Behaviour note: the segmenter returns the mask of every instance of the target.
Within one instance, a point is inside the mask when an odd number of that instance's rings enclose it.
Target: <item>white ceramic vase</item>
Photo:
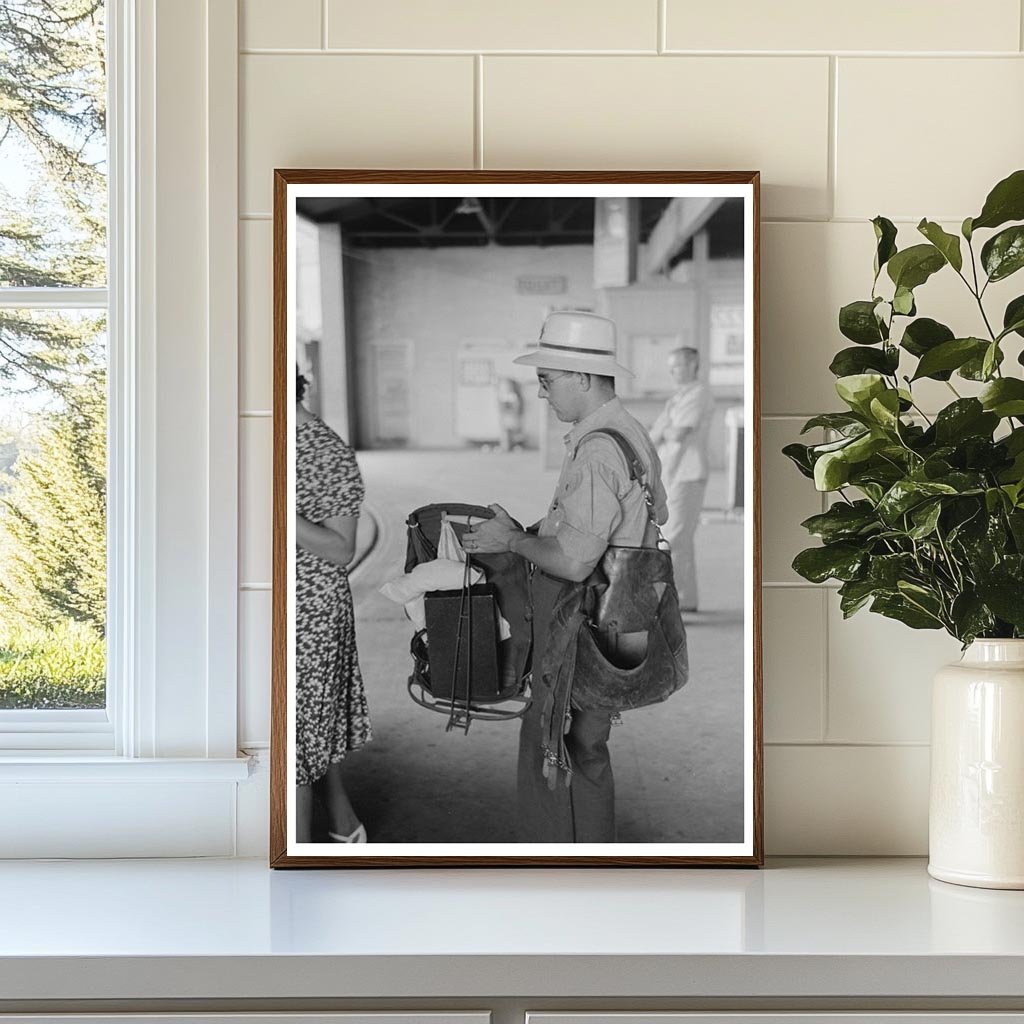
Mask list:
[[[930,811],[929,816],[929,874],[946,882],[989,888],[1024,889],[1024,639],[994,640],[974,640],[957,663],[939,670],[933,684]]]

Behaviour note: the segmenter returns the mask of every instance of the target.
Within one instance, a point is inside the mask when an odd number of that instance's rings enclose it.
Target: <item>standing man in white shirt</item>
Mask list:
[[[651,428],[651,438],[657,449],[662,466],[663,480],[668,501],[668,519],[664,534],[671,548],[681,610],[690,613],[698,610],[698,590],[695,548],[695,534],[699,524],[708,478],[708,439],[714,403],[710,390],[699,378],[699,351],[691,347],[681,347],[670,352],[668,365],[676,390]]]

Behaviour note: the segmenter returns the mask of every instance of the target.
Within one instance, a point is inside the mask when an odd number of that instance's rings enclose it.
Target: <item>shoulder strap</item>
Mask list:
[[[645,467],[629,440],[620,432],[611,428],[599,428],[589,432],[582,437],[576,447],[577,451],[584,441],[593,436],[603,434],[614,440],[619,448],[629,470],[630,480],[638,482],[642,490],[650,524],[654,527],[659,541],[662,539],[661,530],[656,517],[654,495],[646,479]]]
[[[593,436],[603,434],[615,441],[625,460],[630,476],[630,480],[638,481],[643,485],[645,473],[643,464],[637,455],[635,450],[627,438],[619,431],[609,428],[599,428],[589,432],[580,439],[576,449],[587,439]]]

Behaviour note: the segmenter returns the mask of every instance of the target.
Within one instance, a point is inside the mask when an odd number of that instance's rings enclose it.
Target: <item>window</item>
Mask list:
[[[36,734],[41,728],[92,733],[96,741],[78,739],[73,746],[106,745],[110,731],[107,710],[107,284],[107,62],[104,0],[0,0],[0,235],[0,730]]]

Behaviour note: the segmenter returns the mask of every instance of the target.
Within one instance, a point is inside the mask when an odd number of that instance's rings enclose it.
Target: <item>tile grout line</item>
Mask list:
[[[657,25],[656,29],[657,33],[656,45],[658,55],[662,55],[666,52],[667,46],[667,0],[656,0],[657,6]]]
[[[838,58],[830,55],[829,60],[828,100],[827,187],[829,199],[829,221],[834,220],[836,211],[836,188],[838,165]]]
[[[820,653],[822,660],[820,668],[821,705],[820,718],[820,735],[822,744],[827,742],[830,729],[830,706],[829,663],[830,653],[828,607],[829,592],[826,588],[821,594],[822,606],[822,633],[820,649]]]
[[[1021,52],[1024,52],[1024,0],[1022,0],[1018,11],[1019,33],[1019,48]]]
[[[840,749],[927,749],[931,744],[924,741],[872,741],[838,740],[822,742],[791,740],[777,740],[771,741],[765,740],[764,747],[812,748],[817,750]]]
[[[328,47],[328,37],[329,0],[322,0],[321,5],[321,51],[327,51]]]
[[[932,59],[1003,60],[1021,57],[1020,49],[993,51],[892,51],[881,53],[876,51],[778,50],[665,50],[661,52],[656,49],[520,49],[516,50],[384,48],[323,47],[241,47],[239,53],[245,56],[300,55],[357,56],[460,56],[547,57],[557,58],[578,57],[660,57],[758,58],[768,61],[786,59],[850,58],[880,60],[925,60]]]
[[[474,136],[473,153],[474,167],[481,170],[484,166],[483,139],[483,100],[484,78],[483,57],[480,53],[474,56],[474,81],[473,90],[474,100],[473,115],[474,123],[473,128]]]

